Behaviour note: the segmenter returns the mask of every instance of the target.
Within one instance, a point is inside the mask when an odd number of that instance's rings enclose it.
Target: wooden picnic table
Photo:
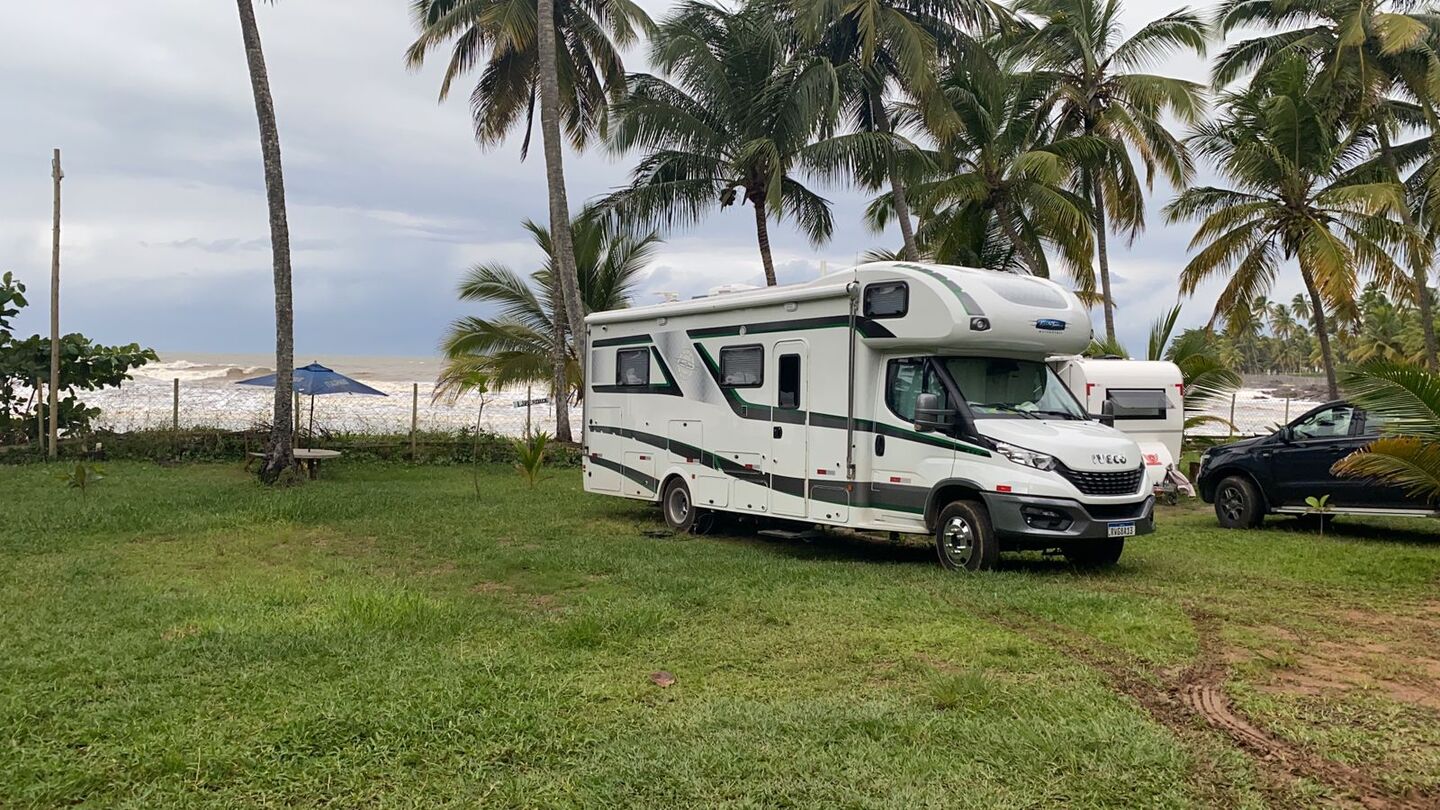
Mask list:
[[[341,451],[320,449],[294,449],[293,454],[297,466],[304,466],[308,472],[309,478],[314,479],[318,478],[318,466],[321,461],[338,458],[342,455]],[[249,452],[243,469],[248,470],[255,459],[263,459],[266,454],[262,452]]]

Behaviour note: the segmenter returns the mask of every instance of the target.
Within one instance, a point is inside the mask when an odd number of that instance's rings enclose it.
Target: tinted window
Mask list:
[[[801,357],[797,354],[786,354],[779,357],[778,370],[778,386],[777,407],[784,409],[797,409],[801,407]]]
[[[616,370],[616,384],[624,386],[641,386],[649,384],[650,361],[649,355],[650,351],[646,349],[623,349],[617,351]]]
[[[1166,416],[1168,404],[1164,389],[1108,389],[1107,399],[1112,402],[1113,412],[1116,419],[1162,419]]]
[[[1301,439],[1343,438],[1349,435],[1354,410],[1349,406],[1335,406],[1318,412],[1295,423],[1293,427],[1294,437]]]
[[[759,346],[723,347],[720,352],[720,369],[721,385],[725,387],[759,387],[763,381],[763,348]]]
[[[908,285],[904,282],[872,283],[865,288],[863,299],[863,316],[871,318],[887,318],[904,316],[908,310]]]
[[[916,400],[920,393],[932,393],[939,396],[941,408],[948,407],[946,392],[933,368],[923,359],[890,360],[887,371],[886,401],[889,408],[898,416],[908,422],[914,422]]]
[[[1388,424],[1391,421],[1383,415],[1371,412],[1363,412],[1363,435],[1370,436],[1377,436],[1385,432]]]

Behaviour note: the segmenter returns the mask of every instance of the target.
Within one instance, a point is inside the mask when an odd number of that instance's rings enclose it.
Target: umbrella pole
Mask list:
[[[306,444],[313,445],[314,406],[315,398],[315,394],[312,392],[310,399],[309,430],[309,440]]]

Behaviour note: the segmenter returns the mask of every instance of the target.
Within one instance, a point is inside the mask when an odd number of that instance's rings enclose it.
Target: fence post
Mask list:
[[[1234,422],[1235,418],[1236,395],[1233,391],[1232,393],[1229,410],[1229,434],[1226,441],[1233,441],[1236,431]]]
[[[38,377],[35,381],[35,403],[37,426],[37,437],[38,447],[42,454],[46,452],[46,427],[44,407],[45,403],[44,398],[45,394],[42,382]]]
[[[533,390],[532,386],[527,385],[526,400],[526,421],[525,436],[528,438],[532,433],[532,418],[533,396]]]
[[[300,393],[297,387],[294,391],[293,417],[294,425],[292,437],[299,437],[301,426],[301,410]]]
[[[1288,395],[1285,399],[1284,416],[1284,424],[1289,424],[1290,403],[1291,399]]]
[[[412,463],[418,460],[417,434],[418,432],[418,381],[412,384],[412,419],[410,435],[411,445],[411,457]]]
[[[172,429],[178,434],[180,427],[180,420],[179,418],[180,408],[179,404],[180,400],[180,378],[173,378]]]

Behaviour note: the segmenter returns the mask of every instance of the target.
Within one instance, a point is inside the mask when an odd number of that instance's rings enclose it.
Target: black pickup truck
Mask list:
[[[1311,514],[1305,498],[1329,495],[1327,513],[1440,517],[1436,504],[1407,495],[1402,489],[1369,480],[1336,476],[1330,471],[1335,462],[1379,437],[1383,425],[1378,417],[1344,402],[1332,402],[1311,410],[1269,436],[1248,439],[1209,449],[1202,458],[1198,480],[1199,494],[1206,503],[1213,503],[1219,523],[1225,528],[1254,528],[1269,514]]]

